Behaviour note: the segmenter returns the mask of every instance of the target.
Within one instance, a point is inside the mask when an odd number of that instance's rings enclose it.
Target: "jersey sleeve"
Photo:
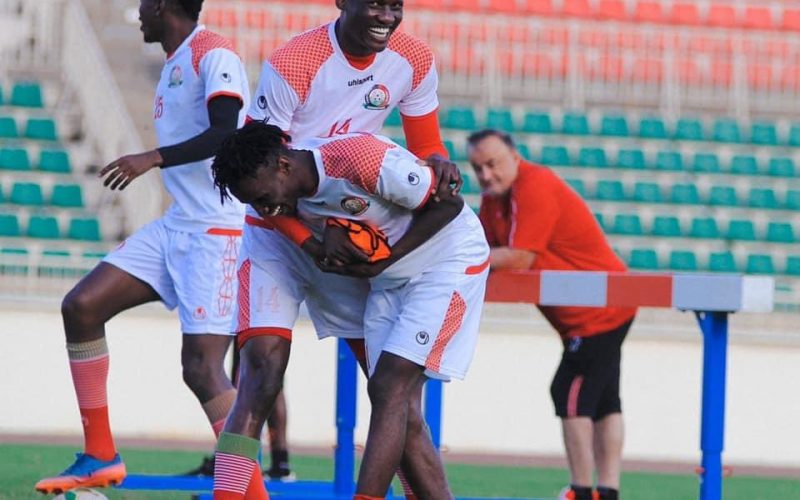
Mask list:
[[[263,65],[252,103],[248,112],[248,119],[255,121],[266,121],[270,124],[280,127],[283,131],[289,131],[293,120],[294,113],[300,103],[299,97],[291,86],[274,68],[271,63],[267,61]]]
[[[402,115],[410,117],[416,117],[426,115],[434,111],[439,107],[439,103],[437,94],[438,84],[438,76],[434,62],[432,62],[427,73],[422,79],[398,104],[398,108]]]
[[[203,55],[199,65],[199,73],[205,85],[205,97],[207,102],[217,96],[229,96],[236,97],[244,103],[248,85],[241,60],[237,54],[225,48],[216,48]]]
[[[526,182],[521,182],[513,188],[511,213],[512,221],[508,244],[510,248],[530,251],[534,253],[544,251],[552,237],[559,217],[560,209],[559,201],[551,189],[547,189],[548,183],[542,186],[533,179]]]
[[[435,184],[435,180],[432,168],[417,164],[415,157],[398,148],[388,149],[385,155],[378,176],[376,188],[376,195],[399,206],[409,209],[418,209],[425,205]]]

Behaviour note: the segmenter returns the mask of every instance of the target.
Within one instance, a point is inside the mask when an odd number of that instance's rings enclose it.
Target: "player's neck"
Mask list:
[[[170,57],[191,34],[197,26],[197,22],[191,20],[179,19],[169,23],[170,24],[169,28],[165,31],[165,36],[161,43],[164,52]]]
[[[314,195],[317,191],[320,181],[316,163],[313,153],[307,150],[292,150],[293,161],[300,184],[301,190],[301,197],[306,197]]]

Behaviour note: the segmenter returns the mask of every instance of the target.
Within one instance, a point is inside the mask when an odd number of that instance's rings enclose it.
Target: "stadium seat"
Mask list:
[[[713,206],[734,206],[738,205],[736,190],[733,186],[712,186],[710,190],[708,203]]]
[[[562,13],[566,16],[570,17],[587,18],[592,16],[593,12],[588,0],[563,0],[562,9]]]
[[[554,13],[553,0],[522,0],[523,12],[529,14],[545,16],[553,15]]]
[[[709,256],[709,262],[708,269],[713,272],[735,273],[737,270],[734,256],[731,251],[725,251],[721,252],[712,252]]]
[[[8,275],[12,274],[23,275],[27,274],[29,269],[27,264],[29,252],[26,248],[3,248],[0,252],[4,262],[8,262],[8,257],[14,259],[13,263],[5,263],[0,266],[0,274]]]
[[[607,231],[607,229],[605,224],[605,220],[602,213],[594,213],[594,215],[595,219],[603,231]]]
[[[471,175],[465,172],[461,173],[462,180],[462,184],[461,193],[466,194],[479,194],[480,190],[476,180],[473,179]]]
[[[641,149],[621,149],[618,151],[617,162],[617,166],[621,168],[636,169],[644,169],[646,165],[644,153]]]
[[[4,105],[5,103],[5,97],[2,85],[0,85],[0,105]]]
[[[386,121],[384,122],[384,126],[389,127],[398,127],[402,126],[402,118],[398,108],[396,106],[390,113],[387,117]]]
[[[43,102],[40,84],[33,82],[18,82],[13,85],[12,91],[11,104],[15,106],[40,108],[43,107]]]
[[[552,133],[553,129],[550,115],[544,112],[527,112],[524,117],[522,131],[528,133],[532,133],[547,134]]]
[[[656,216],[653,220],[653,224],[651,229],[651,233],[653,236],[664,237],[680,237],[682,233],[679,219],[675,216]]]
[[[736,24],[736,11],[734,6],[729,4],[710,4],[708,11],[706,21],[707,24],[713,27],[724,28],[733,28]]]
[[[510,133],[515,131],[515,126],[511,110],[507,108],[490,108],[487,113],[486,122],[486,128],[494,129]]]
[[[640,22],[659,23],[664,21],[664,16],[662,3],[659,1],[638,0],[635,4],[634,12],[633,16],[635,21]]]
[[[752,254],[747,256],[745,272],[749,274],[774,274],[775,272],[772,256],[767,254]]]
[[[677,151],[658,151],[656,158],[656,169],[660,170],[675,171],[680,171],[684,170],[683,159],[681,153]]]
[[[719,238],[719,230],[715,219],[708,217],[703,218],[696,218],[692,220],[691,228],[689,234],[690,237],[697,238],[701,238],[714,239]]]
[[[670,202],[678,204],[699,204],[700,200],[696,184],[674,184],[671,189]]]
[[[770,30],[774,28],[773,24],[771,11],[769,6],[747,5],[745,8],[744,14],[742,17],[742,23],[744,27],[749,29]]]
[[[631,252],[628,264],[631,269],[641,269],[654,270],[659,268],[658,261],[658,257],[656,251],[653,249],[633,249]]]
[[[693,160],[692,171],[699,173],[719,173],[721,170],[718,156],[714,153],[696,153]]]
[[[477,122],[472,108],[468,107],[452,107],[446,111],[443,122],[445,128],[464,130],[471,131],[477,129]]]
[[[586,188],[583,180],[579,179],[572,178],[568,178],[563,180],[577,193],[583,198],[587,198]]]
[[[750,207],[757,208],[773,209],[778,207],[776,196],[774,190],[767,188],[752,188],[750,192],[748,204]]]
[[[673,3],[670,15],[670,20],[673,24],[682,25],[690,25],[695,26],[700,24],[700,15],[698,5],[693,2],[676,2]]]
[[[18,182],[13,185],[10,197],[11,203],[22,205],[40,206],[44,204],[41,186],[35,183],[22,182]]]
[[[89,241],[100,241],[101,239],[98,220],[94,218],[78,218],[70,220],[68,232],[68,237],[71,239]]]
[[[18,138],[18,133],[15,119],[11,116],[2,116],[0,119],[0,138]]]
[[[768,166],[768,171],[769,175],[777,177],[795,177],[795,167],[793,159],[789,157],[776,157],[770,159]]]
[[[756,175],[758,172],[758,164],[756,159],[754,156],[746,155],[737,155],[732,158],[731,163],[730,172],[739,175]]]
[[[449,139],[443,139],[443,144],[447,152],[449,158],[455,161],[458,153],[457,152],[453,141]]]
[[[541,158],[541,163],[545,165],[558,165],[565,166],[571,164],[568,150],[567,150],[566,146],[543,146]]]
[[[774,123],[766,122],[754,122],[751,126],[751,132],[750,139],[752,143],[762,145],[777,145],[778,142],[777,137],[777,130]]]
[[[19,171],[30,170],[31,166],[27,150],[19,148],[2,148],[0,151],[0,169],[9,170],[15,170]]]
[[[800,9],[796,8],[791,8],[787,5],[782,9],[783,13],[781,21],[781,28],[788,31],[795,32],[800,31]]]
[[[704,135],[702,122],[698,119],[694,118],[682,118],[677,121],[674,135],[674,139],[679,140],[685,140],[700,141],[704,140]]]
[[[407,148],[407,142],[404,136],[394,136],[390,137],[391,141],[403,147],[403,148]]]
[[[791,189],[786,191],[784,202],[784,208],[791,210],[800,210],[800,190],[795,190]]]
[[[30,139],[45,140],[57,140],[56,126],[54,121],[49,118],[30,118],[26,124],[25,133],[25,137]]]
[[[787,256],[785,269],[784,270],[784,274],[795,276],[800,276],[800,256],[795,255]]]
[[[38,266],[38,275],[41,277],[60,277],[58,278],[75,277],[78,275],[78,270],[69,265],[70,256],[70,252],[66,250],[54,249],[46,249],[41,252],[41,259]]]
[[[34,238],[47,239],[56,239],[60,236],[57,219],[52,216],[45,216],[33,215],[28,222],[27,236]]]
[[[599,200],[608,201],[622,201],[625,199],[624,188],[622,182],[617,180],[601,180],[597,182],[595,193],[595,198]]]
[[[71,167],[69,157],[67,152],[62,150],[40,150],[38,169],[43,172],[60,173],[67,173],[71,172]]]
[[[580,166],[602,168],[604,168],[608,166],[607,158],[604,149],[597,147],[581,147],[579,153],[577,163]]]
[[[51,204],[58,207],[83,207],[83,199],[80,185],[66,185],[58,184],[53,187],[51,199]]]
[[[533,161],[533,157],[531,153],[528,145],[524,143],[517,143],[516,146],[519,153],[522,158],[529,161]]]
[[[639,128],[639,136],[643,138],[652,139],[667,139],[667,131],[663,120],[659,117],[644,117],[640,119]]]
[[[615,217],[612,232],[621,235],[642,235],[643,233],[640,217],[636,214],[617,214]]]
[[[602,117],[600,134],[606,136],[616,136],[625,137],[629,136],[629,130],[627,121],[624,115],[607,115]]]
[[[17,237],[21,234],[19,221],[17,215],[13,214],[0,214],[0,236],[7,237]]]
[[[562,131],[564,134],[577,135],[587,135],[590,133],[588,119],[585,114],[577,112],[568,112],[564,114],[562,124]]]
[[[697,271],[697,258],[693,251],[677,250],[670,251],[669,264],[669,268],[676,271]]]
[[[783,222],[769,222],[767,228],[766,240],[770,242],[779,243],[795,243],[795,238],[793,228],[791,223]]]
[[[800,123],[792,123],[790,127],[788,141],[789,146],[800,146]]]
[[[754,241],[756,240],[754,223],[750,220],[745,220],[731,219],[729,222],[725,238],[729,240],[742,241]]]
[[[628,20],[628,13],[625,2],[622,0],[599,0],[597,8],[597,17],[601,19],[623,21]]]
[[[638,202],[647,203],[659,203],[663,201],[660,187],[657,183],[647,182],[636,182],[634,186],[633,200]]]
[[[741,134],[738,122],[732,119],[726,118],[719,118],[714,122],[713,131],[713,139],[718,142],[735,143],[741,142]]]

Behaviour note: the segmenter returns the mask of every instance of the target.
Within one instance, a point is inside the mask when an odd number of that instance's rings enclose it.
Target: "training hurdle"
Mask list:
[[[695,313],[703,336],[703,364],[701,430],[700,500],[722,500],[722,492],[725,396],[728,325],[728,315],[735,312],[772,312],[774,297],[774,280],[770,277],[706,274],[624,273],[553,271],[506,271],[491,273],[487,286],[486,302],[523,303],[536,305],[602,307],[606,306],[671,308]],[[337,444],[335,449],[333,481],[299,481],[292,483],[267,482],[271,495],[289,499],[350,499],[354,492],[356,401],[358,377],[357,363],[346,344],[340,340],[338,347],[336,405]],[[212,480],[205,478],[130,475],[120,487],[130,489],[210,491]],[[430,381],[426,386],[424,409],[434,443],[439,446],[441,435],[442,385],[437,381]],[[202,495],[198,498],[210,499],[211,495]]]

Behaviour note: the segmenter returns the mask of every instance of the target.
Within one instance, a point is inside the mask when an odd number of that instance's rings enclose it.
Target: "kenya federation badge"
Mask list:
[[[382,110],[388,108],[390,101],[390,96],[388,88],[381,84],[375,84],[366,95],[364,107],[371,110]]]

